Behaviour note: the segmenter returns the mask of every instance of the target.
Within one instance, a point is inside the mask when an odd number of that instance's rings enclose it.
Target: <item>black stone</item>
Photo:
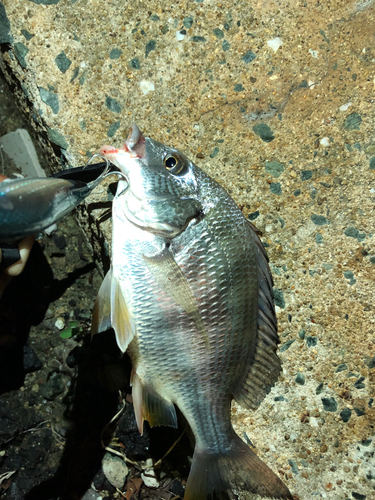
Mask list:
[[[372,439],[371,438],[369,439],[363,440],[359,443],[363,446],[367,447],[372,443]]]
[[[112,138],[115,134],[118,129],[119,129],[121,121],[116,121],[110,126],[107,132],[107,136],[110,138]]]
[[[365,415],[365,413],[364,409],[354,407],[354,410],[357,416],[361,416]]]
[[[75,67],[77,68],[74,68],[72,76],[70,80],[70,83],[72,83],[77,77],[79,73],[79,67]],[[80,127],[82,131],[81,124],[80,126]]]
[[[252,221],[256,219],[260,214],[259,210],[254,212],[248,215],[248,220]]]
[[[40,388],[40,392],[45,399],[52,401],[56,399],[59,395],[63,393],[65,389],[62,374],[56,372],[52,372],[49,377],[46,383],[42,384]]]
[[[350,420],[352,411],[348,408],[346,408],[340,412],[340,416],[343,422],[346,423]]]
[[[305,181],[311,178],[312,176],[312,171],[310,170],[304,170],[303,172],[302,170],[301,176],[301,180],[304,181]]]
[[[302,373],[298,373],[295,379],[295,382],[300,385],[304,385],[305,383],[305,378],[303,374]]]
[[[61,250],[65,249],[67,245],[67,243],[66,239],[64,235],[61,235],[57,236],[56,233],[53,237],[53,240],[56,246]]]
[[[72,63],[72,62],[66,55],[64,51],[63,51],[55,58],[55,62],[59,70],[64,74],[68,70]]]
[[[0,43],[12,43],[13,39],[12,35],[10,33],[10,22],[7,16],[4,4],[0,2]]]
[[[99,491],[105,490],[112,494],[116,492],[116,488],[108,481],[102,470],[103,469],[99,469],[97,473],[95,475],[93,479],[93,483],[95,487],[96,490]]]
[[[37,371],[41,369],[43,365],[31,346],[27,343],[23,348],[23,365],[25,373],[29,373]]]
[[[325,217],[321,215],[313,214],[311,217],[312,222],[317,225],[322,225],[329,224],[329,222]]]
[[[322,244],[324,239],[322,235],[319,233],[317,233],[315,238],[315,242],[318,244]]]
[[[39,89],[41,100],[51,108],[54,114],[57,114],[59,111],[59,101],[58,96],[57,94],[50,91],[41,87]]]
[[[25,57],[29,51],[29,50],[22,42],[18,42],[14,44],[14,52],[17,59],[23,69],[27,69],[27,64],[25,58]]]
[[[245,90],[242,84],[239,83],[235,85],[233,90],[236,92],[240,92]]]
[[[357,113],[352,113],[346,117],[344,124],[344,128],[348,130],[360,130],[360,128],[362,120],[361,116]]]
[[[181,483],[178,479],[173,479],[169,485],[169,492],[173,493],[174,495],[178,495],[179,497],[183,498],[184,494],[184,488]]]
[[[337,367],[335,372],[338,373],[340,372],[348,369],[348,366],[344,363],[340,364],[339,363],[338,367]]]
[[[270,186],[269,184],[270,190],[271,192],[276,195],[280,196],[282,194],[282,190],[281,183],[275,183],[271,182]]]
[[[229,51],[231,47],[231,44],[226,40],[225,39],[222,43],[222,47],[223,51]]]
[[[242,58],[243,61],[247,64],[253,61],[256,57],[256,55],[251,51],[247,51]]]
[[[217,28],[216,27],[213,31],[214,36],[219,39],[223,39],[224,37],[224,33],[221,29]]]
[[[289,340],[282,345],[280,349],[280,352],[283,352],[287,350],[295,341],[295,339],[290,339],[292,340]]]
[[[325,411],[333,412],[337,411],[337,403],[333,397],[330,397],[326,398],[322,398],[323,407]]]
[[[318,340],[317,337],[309,336],[307,336],[306,339],[306,343],[309,348],[317,345]]]
[[[149,451],[150,441],[148,429],[147,427],[144,428],[144,432],[142,436],[139,433],[135,418],[133,406],[127,403],[125,409],[118,422],[118,438],[124,445],[128,455],[133,457],[137,460],[144,460],[149,457]]]
[[[34,36],[34,35],[27,31],[28,30],[22,29],[21,32],[23,36],[24,36],[27,41],[30,41]]]
[[[112,112],[116,113],[120,113],[121,111],[121,106],[116,99],[113,98],[109,96],[107,96],[105,102],[106,107]]]
[[[135,58],[129,61],[131,62],[129,64],[132,69],[137,69],[137,70],[141,68],[141,66],[138,58]]]
[[[365,379],[365,377],[361,376],[363,377],[361,377],[354,383],[354,387],[358,389],[362,389],[365,388],[365,384],[363,382]]]
[[[77,346],[73,348],[73,349],[69,354],[66,359],[66,362],[69,367],[72,368],[75,366],[80,364],[83,360],[85,355],[84,348],[80,346]]]
[[[322,393],[323,391],[324,393],[324,385],[325,384],[321,383],[317,386],[316,390],[316,394],[318,395]]]
[[[210,155],[211,158],[213,158],[217,156],[219,152],[220,151],[218,147],[215,147],[213,151]]]
[[[352,492],[352,497],[356,500],[366,500],[366,495],[361,494],[356,492]]]
[[[364,233],[360,233],[359,230],[353,227],[348,227],[345,231],[344,229],[344,233],[347,237],[351,237],[356,239],[360,242],[364,240],[366,238],[366,234]]]
[[[204,37],[200,36],[194,36],[190,38],[190,42],[191,41],[195,43],[205,43],[206,41],[206,39]]]
[[[115,48],[113,49],[112,49],[109,55],[109,56],[111,60],[115,60],[119,58],[122,54],[122,51],[120,49],[116,48]]]
[[[274,300],[275,305],[283,309],[285,308],[285,301],[284,296],[282,290],[276,289],[278,288],[273,288],[273,292]]]
[[[282,396],[278,396],[274,397],[274,401],[285,401],[287,400],[283,397],[285,396],[280,395]]]
[[[275,177],[280,177],[280,176],[284,171],[285,170],[283,164],[279,162],[274,160],[274,161],[267,162],[266,160],[265,167],[266,172],[270,174]]]
[[[192,16],[188,16],[183,20],[183,24],[187,29],[191,28],[191,27],[193,23],[193,18]]]
[[[264,142],[271,142],[275,138],[272,131],[268,125],[263,123],[256,124],[253,128],[254,133],[260,137]]]
[[[150,40],[152,41],[147,42],[145,52],[145,58],[147,58],[150,52],[154,50],[155,50],[156,46],[156,42],[154,40]]]
[[[47,131],[47,135],[50,141],[64,149],[68,149],[68,144],[66,140],[62,134],[54,129],[48,128]]]

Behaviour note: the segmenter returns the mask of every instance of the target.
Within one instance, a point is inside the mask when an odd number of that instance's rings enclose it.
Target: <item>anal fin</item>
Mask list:
[[[177,428],[177,417],[175,408],[173,403],[164,398],[154,390],[151,386],[143,385],[138,375],[133,370],[132,375],[132,392],[135,415],[138,427],[140,433],[143,434],[143,423],[145,419],[151,427],[163,425]]]

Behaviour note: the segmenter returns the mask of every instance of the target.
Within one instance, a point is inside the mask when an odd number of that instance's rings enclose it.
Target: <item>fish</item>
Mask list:
[[[181,152],[143,135],[135,124],[121,148],[104,145],[99,152],[117,167],[121,174],[112,208],[113,225],[112,230],[111,266],[102,283],[93,310],[92,335],[114,328],[118,347],[130,355],[132,363],[132,394],[137,425],[142,434],[144,421],[151,426],[165,425],[177,427],[176,405],[194,432],[195,448],[185,492],[184,500],[209,500],[269,498],[292,499],[290,491],[277,475],[236,435],[231,422],[231,403],[233,399],[246,409],[256,409],[275,383],[281,370],[281,362],[276,353],[278,343],[277,324],[272,293],[272,279],[265,250],[254,229],[226,191]]]
[[[5,179],[0,184],[0,240],[14,240],[38,233],[47,228],[62,218],[71,211],[88,196],[104,177],[107,172],[106,164],[101,164],[101,170],[94,180],[87,182],[67,178],[78,169],[81,175],[88,175],[83,168],[71,169],[62,172],[61,178],[55,177]]]

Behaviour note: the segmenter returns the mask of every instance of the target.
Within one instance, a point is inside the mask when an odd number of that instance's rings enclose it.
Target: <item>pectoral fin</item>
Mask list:
[[[134,321],[130,313],[118,279],[116,276],[112,276],[111,293],[111,320],[113,329],[115,330],[117,343],[121,351],[125,352],[128,346],[134,337],[135,333],[135,326]]]
[[[191,317],[209,349],[209,341],[206,329],[203,323],[196,300],[193,294],[189,284],[185,276],[168,248],[166,248],[160,253],[151,257],[144,255],[143,257],[149,270],[157,282],[167,295],[175,301],[180,306],[184,309],[187,314]]]
[[[93,316],[91,330],[91,335],[105,331],[112,327],[115,331],[117,343],[122,352],[125,352],[128,346],[135,334],[135,326],[124,297],[118,278],[114,276],[111,268],[106,275],[101,286],[93,308]]]
[[[95,302],[93,309],[92,321],[91,330],[91,336],[105,331],[111,328],[111,304],[110,299],[111,295],[112,273],[112,267],[107,273],[101,285],[97,296]]]

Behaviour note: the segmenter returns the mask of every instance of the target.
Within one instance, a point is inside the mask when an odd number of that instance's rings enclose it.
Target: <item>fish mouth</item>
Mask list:
[[[107,158],[113,163],[120,168],[121,172],[127,173],[127,163],[131,160],[138,159],[147,160],[146,145],[146,140],[139,128],[134,123],[132,125],[127,138],[119,149],[110,145],[105,145],[100,148],[100,154]]]

